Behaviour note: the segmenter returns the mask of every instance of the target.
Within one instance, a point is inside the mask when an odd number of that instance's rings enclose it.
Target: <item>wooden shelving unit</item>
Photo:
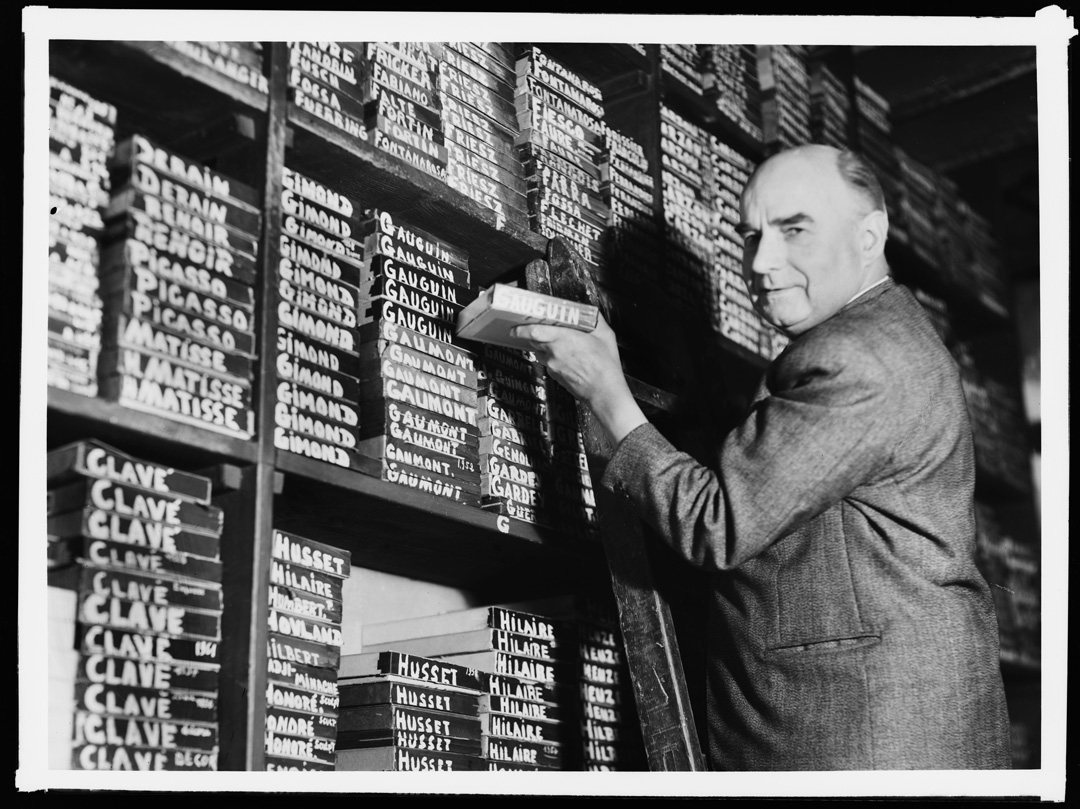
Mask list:
[[[528,261],[545,255],[547,239],[529,230],[524,219],[498,223],[494,214],[441,181],[366,143],[356,141],[285,100],[285,42],[264,45],[269,92],[260,93],[238,84],[182,53],[153,42],[52,42],[50,73],[118,107],[117,140],[135,131],[211,165],[227,166],[237,179],[265,191],[257,294],[259,366],[256,382],[257,433],[250,442],[132,410],[111,402],[52,389],[48,390],[48,447],[94,436],[136,455],[197,470],[225,462],[240,466],[238,483],[214,499],[227,513],[222,555],[226,571],[222,655],[220,769],[263,770],[263,749],[266,619],[270,529],[279,528],[350,551],[353,565],[466,589],[500,601],[547,595],[605,582],[602,546],[380,480],[378,460],[352,471],[273,448],[273,372],[270,348],[277,326],[273,301],[278,255],[281,167],[288,166],[450,242],[468,247],[473,284],[480,286],[521,273]]]
[[[196,471],[226,464],[240,469],[233,484],[214,499],[226,509],[225,625],[230,643],[223,644],[221,708],[221,769],[262,770],[265,710],[266,593],[270,529],[275,526],[350,551],[353,565],[481,592],[496,600],[554,593],[604,581],[606,569],[601,546],[378,480],[378,461],[356,472],[276,450],[272,439],[274,379],[270,348],[277,327],[273,301],[279,230],[281,166],[295,169],[468,250],[473,281],[478,286],[518,275],[530,260],[544,256],[548,241],[518,219],[499,224],[494,214],[444,183],[372,146],[355,140],[286,101],[286,43],[265,43],[267,93],[235,81],[161,42],[52,41],[49,72],[119,108],[118,140],[135,131],[224,171],[263,191],[264,232],[260,243],[262,275],[257,290],[259,369],[256,387],[257,434],[250,442],[134,411],[109,402],[51,389],[48,394],[47,443],[50,448],[81,438],[96,437],[132,454]],[[652,44],[646,57],[628,45],[537,45],[612,93],[613,118],[633,122],[660,179],[658,104],[667,101],[754,161],[768,154],[768,144],[755,142],[706,102],[662,79]],[[976,293],[947,287],[916,255],[890,245],[896,274],[946,298],[964,316],[988,331],[1009,326],[1008,314],[987,306]],[[768,361],[732,341],[718,338],[718,348],[730,372],[729,399],[743,402]],[[1002,661],[1008,678],[1028,681],[1038,673],[1037,663]],[[627,293],[641,300],[658,300],[656,289],[630,288]],[[694,377],[693,361],[672,369],[684,380]],[[819,55],[849,64],[837,50]],[[658,193],[654,205],[659,221],[663,203]]]

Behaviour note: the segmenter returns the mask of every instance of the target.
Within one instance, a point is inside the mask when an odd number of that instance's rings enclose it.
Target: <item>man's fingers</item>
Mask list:
[[[549,342],[557,336],[560,330],[556,327],[538,324],[513,327],[512,333],[515,337],[537,343],[544,343]]]
[[[598,319],[597,325],[595,331],[600,334],[613,333],[613,331],[610,325],[601,313]]]

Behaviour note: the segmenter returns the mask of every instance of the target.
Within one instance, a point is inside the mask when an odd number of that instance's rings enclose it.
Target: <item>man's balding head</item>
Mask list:
[[[859,195],[865,203],[867,211],[886,211],[885,197],[881,184],[872,168],[862,156],[851,150],[843,150],[824,144],[805,144],[782,150],[764,161],[753,171],[747,183],[747,187],[759,172],[773,161],[783,161],[793,157],[815,162],[824,167],[832,166],[851,191]]]
[[[751,176],[742,195],[740,232],[744,237],[744,276],[756,308],[766,320],[791,335],[798,335],[836,313],[852,296],[887,273],[883,252],[888,226],[881,186],[860,156],[825,145],[809,144],[779,152],[762,163]]]

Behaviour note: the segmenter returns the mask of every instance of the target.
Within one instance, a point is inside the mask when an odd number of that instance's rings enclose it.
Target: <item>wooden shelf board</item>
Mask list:
[[[255,462],[258,447],[253,443],[162,417],[133,410],[116,403],[50,387],[48,391],[47,444],[50,448],[83,438],[96,438],[138,456],[175,464],[179,468],[196,468],[225,460],[237,462]]]
[[[249,106],[254,110],[265,112],[268,106],[268,94],[242,83],[199,61],[160,42],[129,41],[123,44],[146,55],[157,62],[185,76]]]

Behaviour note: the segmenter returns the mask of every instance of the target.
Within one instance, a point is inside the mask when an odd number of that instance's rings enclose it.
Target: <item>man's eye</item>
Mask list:
[[[790,226],[785,228],[783,232],[788,236],[794,236],[799,234],[803,232],[804,228],[799,227],[795,226]]]

